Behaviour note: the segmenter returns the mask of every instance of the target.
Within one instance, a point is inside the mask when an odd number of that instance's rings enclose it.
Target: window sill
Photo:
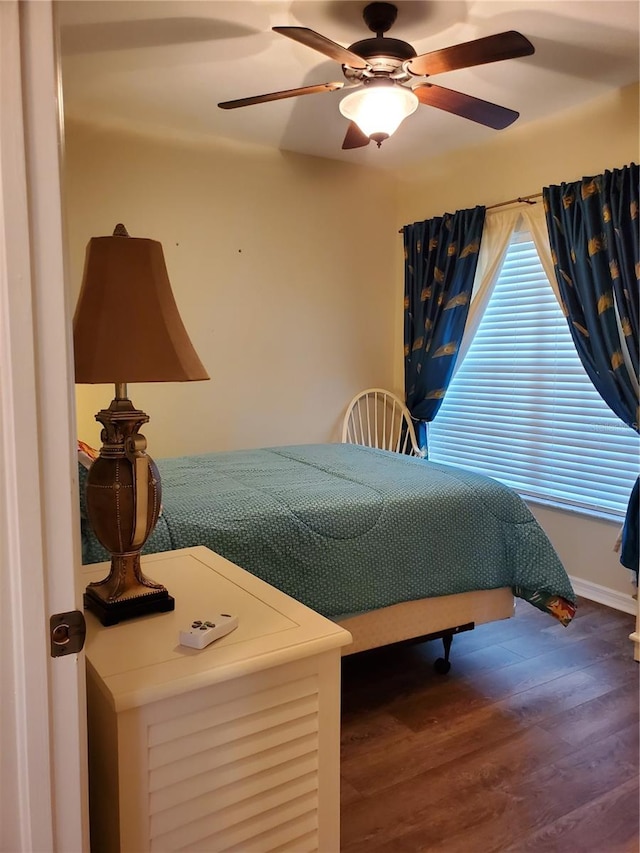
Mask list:
[[[612,523],[621,526],[624,522],[624,515],[611,510],[596,510],[582,506],[563,503],[546,498],[530,495],[523,492],[519,492],[520,496],[528,503],[547,508],[569,513],[575,515],[580,515]]]

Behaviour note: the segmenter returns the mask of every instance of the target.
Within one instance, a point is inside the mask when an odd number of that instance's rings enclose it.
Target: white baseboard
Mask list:
[[[595,583],[571,576],[570,578],[575,594],[620,611],[634,615],[636,614],[638,606],[637,602],[633,597],[631,593],[627,594],[611,589]]]

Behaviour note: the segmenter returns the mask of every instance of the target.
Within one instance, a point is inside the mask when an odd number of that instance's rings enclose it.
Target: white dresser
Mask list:
[[[103,851],[237,851],[243,853],[275,851],[335,853],[339,850],[339,736],[341,647],[352,641],[348,632],[204,547],[143,557],[144,572],[165,585],[176,600],[176,610],[105,627],[87,612],[87,675],[92,853]],[[178,645],[179,631],[221,612],[239,616],[239,628],[201,651]],[[106,563],[84,569],[86,582],[106,575]]]

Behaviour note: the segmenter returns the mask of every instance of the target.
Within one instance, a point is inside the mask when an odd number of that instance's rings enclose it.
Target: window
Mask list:
[[[453,379],[439,413],[429,429],[429,459],[465,467],[493,477],[509,485],[524,496],[616,517],[623,516],[637,474],[639,447],[638,436],[617,418],[598,394],[581,365],[565,319],[545,275],[530,234],[521,232],[513,237],[492,296],[466,356]]]

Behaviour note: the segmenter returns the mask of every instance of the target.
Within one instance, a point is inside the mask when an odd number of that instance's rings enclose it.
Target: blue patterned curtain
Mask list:
[[[639,433],[638,364],[640,338],[638,320],[640,261],[638,224],[639,170],[636,164],[575,182],[544,188],[543,195],[546,218],[557,281],[572,337],[583,365],[599,394],[625,424]],[[636,483],[630,502],[625,523],[621,561],[627,567],[638,571],[638,487]]]
[[[405,255],[405,303],[404,326],[406,403],[415,421],[418,441],[423,450],[427,451],[427,423],[435,419],[452,376],[468,313],[485,216],[485,207],[473,208],[405,226],[403,230]]]

